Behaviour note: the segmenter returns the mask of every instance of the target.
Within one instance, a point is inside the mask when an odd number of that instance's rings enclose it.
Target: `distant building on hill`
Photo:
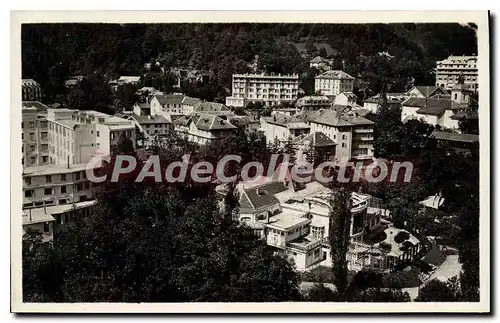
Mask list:
[[[299,76],[296,74],[291,75],[271,74],[233,74],[232,79],[232,95],[226,98],[226,106],[243,107],[252,102],[261,102],[268,106],[273,106],[278,105],[283,102],[287,102],[291,103],[297,99],[299,86]]]
[[[40,84],[34,80],[32,79],[22,79],[22,101],[40,101],[42,93]]]

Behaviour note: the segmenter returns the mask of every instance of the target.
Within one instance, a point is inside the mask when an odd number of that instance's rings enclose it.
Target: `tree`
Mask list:
[[[404,231],[399,231],[394,238],[394,241],[399,244],[400,244],[409,239],[410,236],[408,232]]]
[[[321,47],[320,51],[319,49],[319,53],[318,55],[324,58],[328,57],[327,51],[326,51],[325,47]]]
[[[350,237],[351,211],[351,192],[347,186],[340,186],[338,189],[333,191],[330,200],[329,235],[329,243],[331,250],[332,264],[335,280],[335,285],[341,299],[345,299],[347,286],[347,262],[346,258]]]
[[[126,110],[132,110],[133,105],[138,101],[137,88],[135,85],[131,84],[125,84],[121,86],[120,86],[116,94],[118,98],[123,104]]]
[[[305,297],[306,300],[312,302],[334,302],[338,301],[338,295],[331,289],[327,287],[322,283],[315,283],[308,291],[306,296]]]
[[[461,301],[459,282],[458,277],[453,277],[455,278],[450,278],[447,282],[443,282],[439,280],[435,279],[428,282],[424,286],[420,288],[418,297],[414,301],[421,302],[454,302]]]

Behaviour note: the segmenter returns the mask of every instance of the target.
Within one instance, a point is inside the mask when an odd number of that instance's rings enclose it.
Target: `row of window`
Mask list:
[[[60,182],[66,182],[69,177],[71,181],[72,179],[73,173],[74,175],[75,180],[86,179],[86,172],[84,171],[80,171],[82,172],[78,172],[67,174],[59,174]],[[45,178],[45,183],[52,183],[52,181],[55,176],[53,175],[46,175]],[[24,180],[27,185],[31,185],[32,183],[32,178],[28,176],[24,176]]]
[[[79,183],[74,185],[74,190],[76,191],[80,191],[88,189],[90,189],[90,184],[91,183],[88,182],[84,183]],[[49,188],[44,188],[44,196],[50,195],[54,195],[56,190],[55,187],[47,187]],[[24,196],[27,198],[35,197],[36,195],[35,190],[31,189],[29,189],[24,191]],[[60,186],[60,194],[64,194],[67,193],[67,186]]]

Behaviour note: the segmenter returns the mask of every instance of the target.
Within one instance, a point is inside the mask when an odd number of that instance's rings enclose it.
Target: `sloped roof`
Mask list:
[[[182,104],[184,97],[184,95],[174,94],[170,94],[166,95],[155,95],[154,98],[156,98],[159,102],[159,103],[163,105],[168,104]]]
[[[366,125],[373,125],[374,122],[365,118],[354,112],[352,113],[346,113],[342,114],[337,110],[334,109],[330,110],[325,110],[315,119],[311,121],[317,123],[332,126],[343,126]]]
[[[426,99],[422,98],[410,97],[401,104],[404,106],[418,107],[421,109],[417,110],[417,114],[441,115],[446,110],[454,110],[463,108],[463,106],[452,100],[443,98],[437,98],[435,97]]]
[[[322,62],[329,63],[330,61],[320,56],[317,56],[311,60],[310,63],[320,63]]]
[[[290,116],[285,114],[277,113],[273,115],[274,116],[264,118],[267,123],[274,124],[292,129],[298,129],[309,128],[309,126],[304,122],[300,119],[299,119],[294,116]]]
[[[458,142],[471,143],[477,142],[479,141],[479,137],[478,135],[470,134],[461,134],[448,132],[440,131],[433,131],[431,135],[431,137],[436,138],[434,139],[442,140]]]
[[[187,96],[184,96],[182,103],[187,105],[191,105],[193,106],[203,101],[200,99]]]
[[[214,115],[209,114],[195,113],[190,117],[193,122],[195,122],[195,125],[198,129],[210,131],[217,130],[232,129],[236,129],[236,127],[227,121],[221,118]]]
[[[278,199],[274,195],[281,192],[287,190],[284,184],[280,182],[273,182],[257,186],[247,189],[245,189],[243,195],[245,195],[252,208],[258,209],[262,207],[275,205],[280,203]]]
[[[315,77],[317,79],[325,78],[328,79],[350,79],[354,80],[355,78],[348,74],[343,71],[339,70],[329,70],[331,71],[327,71]]]
[[[313,132],[315,133],[301,135],[294,140],[294,143],[299,144],[312,142],[313,147],[325,147],[334,146],[337,144],[322,132]]]
[[[230,109],[223,104],[219,103],[211,102],[199,102],[195,107],[195,112],[205,113],[216,112],[231,112]]]
[[[449,94],[447,90],[441,87],[437,86],[415,86],[414,88],[418,90],[420,93],[426,97],[429,97],[437,93],[448,94]]]
[[[132,118],[134,118],[138,123],[143,124],[165,124],[170,123],[167,119],[160,115],[153,115],[155,116],[147,115],[133,115]]]

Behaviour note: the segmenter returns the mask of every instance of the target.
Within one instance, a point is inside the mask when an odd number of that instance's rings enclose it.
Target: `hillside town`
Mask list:
[[[205,95],[203,91],[215,82],[213,70],[169,65],[154,59],[145,63],[139,75],[118,75],[102,83],[113,103],[92,108],[82,104],[82,88],[91,76],[71,75],[63,83],[69,99],[48,100],[46,88],[33,76],[22,80],[22,221],[25,244],[49,246],[42,251],[59,260],[95,249],[94,260],[69,259],[52,270],[74,270],[71,264],[84,267],[98,282],[90,288],[88,279],[71,286],[69,280],[55,282],[39,274],[35,256],[27,254],[25,296],[42,303],[56,298],[63,301],[118,300],[130,301],[159,299],[165,301],[289,301],[478,301],[477,225],[471,217],[478,217],[479,89],[477,55],[451,55],[435,61],[431,73],[436,81],[424,83],[408,82],[402,92],[391,92],[396,86],[384,80],[378,88],[363,88],[361,75],[350,73],[347,61],[335,49],[321,47],[321,42],[296,47],[304,68],[316,70],[306,89],[302,73],[278,73],[262,67],[261,57],[255,54],[245,71],[231,74],[225,97]],[[213,162],[231,154],[268,166],[269,155],[281,155],[275,169],[243,181],[240,168],[238,182],[228,184],[214,179],[204,186],[195,184],[151,186],[125,178],[116,183],[96,183],[88,178],[89,164],[93,173],[105,172],[109,164],[91,164],[94,159],[111,155],[111,164],[119,154],[136,156],[142,169],[150,157],[159,154],[163,168],[188,153],[200,160]],[[344,167],[362,167],[361,180],[347,183],[323,183],[314,176],[300,182],[291,175],[295,166],[305,174],[314,173],[299,166],[329,164],[328,173]],[[163,296],[198,275],[205,289],[218,291],[198,295],[188,290]],[[151,277],[152,290],[134,284],[144,284],[154,263],[169,269],[169,278]],[[250,291],[259,269],[272,292]],[[209,253],[221,253],[223,263],[236,271],[227,275],[216,263]],[[385,50],[375,54],[376,59],[394,60],[400,54]],[[215,286],[218,275],[233,280],[220,292]],[[375,181],[383,167],[397,180]],[[412,170],[395,168],[397,162],[412,163]],[[235,261],[230,254],[244,251],[245,257]],[[161,82],[151,82],[152,72],[161,76]],[[162,250],[146,249],[156,245],[166,250],[162,257]],[[102,249],[101,240],[109,244],[109,250]],[[251,260],[261,252],[263,260]],[[120,258],[111,264],[114,252]],[[459,240],[467,232],[469,241]],[[282,283],[283,275],[293,277]],[[88,247],[77,244],[88,240]],[[174,269],[176,261],[183,264]]]

